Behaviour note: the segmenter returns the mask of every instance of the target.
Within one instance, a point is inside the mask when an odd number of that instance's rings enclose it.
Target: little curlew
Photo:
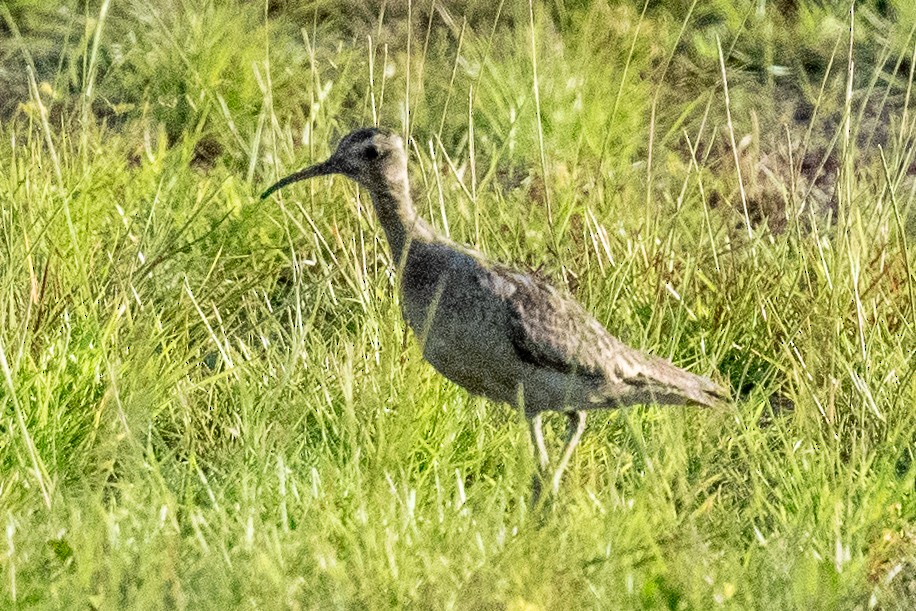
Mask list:
[[[613,336],[578,303],[538,278],[487,260],[481,253],[444,237],[416,213],[410,194],[407,158],[401,137],[389,131],[364,127],[344,136],[331,158],[282,179],[263,192],[261,199],[296,181],[339,173],[367,189],[391,250],[393,261],[399,265],[403,316],[421,343],[423,356],[443,376],[474,394],[523,409],[528,420],[538,468],[533,483],[533,502],[537,504],[551,464],[542,431],[542,413],[559,410],[568,416],[567,437],[549,485],[556,496],[563,473],[584,431],[586,411],[644,404],[714,406],[727,397],[726,391],[710,380],[678,368],[666,360],[632,349]]]

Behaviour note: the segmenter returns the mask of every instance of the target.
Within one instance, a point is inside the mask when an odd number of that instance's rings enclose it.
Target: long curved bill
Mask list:
[[[260,197],[262,200],[267,198],[276,191],[290,184],[303,180],[319,176],[331,174],[338,171],[330,159],[328,161],[313,165],[283,178],[271,186],[262,193]]]

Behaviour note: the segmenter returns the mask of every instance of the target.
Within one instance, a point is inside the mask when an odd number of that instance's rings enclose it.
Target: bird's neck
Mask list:
[[[408,183],[406,177],[402,180],[390,182],[382,188],[371,190],[371,196],[377,215],[386,235],[391,250],[394,263],[400,265],[406,249],[413,240],[431,241],[435,239],[435,230],[421,217],[417,214],[411,199]]]

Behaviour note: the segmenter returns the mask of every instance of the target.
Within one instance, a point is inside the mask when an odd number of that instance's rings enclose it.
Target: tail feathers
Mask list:
[[[631,405],[689,405],[714,408],[723,406],[729,399],[729,392],[708,378],[693,374],[677,367],[664,359],[653,359],[625,378],[605,386],[602,399],[596,402],[606,407],[621,407]]]
[[[729,395],[726,390],[709,379],[701,376],[693,376],[695,385],[685,390],[685,395],[691,404],[706,407],[720,407],[729,400]]]
[[[719,407],[728,401],[729,397],[727,390],[706,377],[696,375],[674,366],[666,361],[655,362],[657,368],[651,386],[657,385],[659,399],[665,398],[670,400],[656,400],[660,404],[683,404],[707,407]]]

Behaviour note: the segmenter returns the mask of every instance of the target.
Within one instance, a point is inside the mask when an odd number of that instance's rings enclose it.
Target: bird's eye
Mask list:
[[[374,145],[370,145],[365,148],[364,156],[365,154],[366,159],[371,160],[378,158],[379,154],[378,150]]]

